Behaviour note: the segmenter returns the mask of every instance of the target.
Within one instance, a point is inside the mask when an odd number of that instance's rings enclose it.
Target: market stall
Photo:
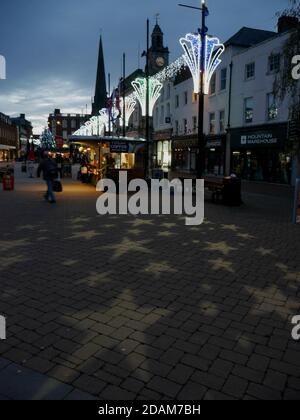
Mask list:
[[[119,177],[119,171],[126,170],[128,173],[128,179],[140,178],[144,178],[144,164],[145,140],[123,137],[95,136],[71,136],[69,140],[73,150],[73,160],[79,164],[79,176],[82,181],[88,183],[95,185],[100,179],[107,178],[117,180]]]

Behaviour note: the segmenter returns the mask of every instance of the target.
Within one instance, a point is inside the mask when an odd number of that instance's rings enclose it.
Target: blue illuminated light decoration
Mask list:
[[[202,45],[201,34],[196,34],[188,33],[185,38],[181,38],[180,42],[185,52],[183,56],[186,63],[190,70],[193,77],[194,85],[194,91],[197,95],[200,91],[201,79],[201,53]],[[203,88],[204,94],[208,94],[210,82],[213,75],[217,68],[221,63],[220,57],[225,50],[225,46],[221,44],[219,39],[215,37],[206,36],[205,35],[204,66],[204,84]]]
[[[146,109],[147,87],[147,78],[138,78],[131,83],[134,89],[136,94],[136,98],[137,98],[141,106],[143,116],[146,116]],[[156,102],[160,96],[163,85],[160,81],[154,78],[149,78],[149,116],[152,117],[153,113],[154,106]]]

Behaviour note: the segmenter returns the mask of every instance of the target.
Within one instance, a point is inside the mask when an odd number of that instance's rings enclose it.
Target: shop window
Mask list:
[[[212,79],[211,77],[210,90],[210,94],[212,95],[216,93],[216,74],[213,74]]]
[[[278,108],[276,102],[276,100],[273,93],[269,93],[267,96],[267,112],[268,120],[273,120],[277,119],[278,115]]]
[[[223,91],[221,90],[226,90],[227,84],[227,68],[223,68],[221,71],[220,76],[220,90]]]
[[[280,68],[280,64],[281,58],[280,54],[271,54],[273,55],[269,56],[268,63],[268,72],[271,73],[275,73],[279,72]]]
[[[220,133],[224,133],[225,131],[225,111],[223,110],[221,110],[219,114],[220,129]]]
[[[215,122],[216,124],[215,117],[215,113],[210,113],[209,116],[209,133],[211,134],[215,134],[216,130],[216,129],[215,125],[216,126]]]
[[[160,167],[162,164],[162,158],[163,150],[163,146],[161,141],[160,140],[157,144],[157,162]]]
[[[246,65],[245,76],[246,80],[253,79],[255,76],[255,63],[253,62],[251,63],[250,63]]]
[[[253,99],[252,97],[250,98],[246,98],[244,102],[244,119],[245,123],[252,123],[253,121],[253,110],[254,112],[253,105]]]

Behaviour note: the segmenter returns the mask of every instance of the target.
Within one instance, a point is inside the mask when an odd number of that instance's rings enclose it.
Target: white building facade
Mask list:
[[[279,33],[243,28],[226,43],[226,49],[222,57],[222,61],[211,81],[210,92],[205,98],[204,121],[204,130],[206,137],[205,166],[206,174],[223,175],[234,173],[248,180],[290,184],[293,178],[294,164],[292,156],[287,149],[289,115],[288,99],[280,103],[274,98],[273,87],[275,79],[284,65],[282,53],[284,44],[289,34],[285,25],[281,25]],[[157,101],[154,111],[153,125],[154,129],[154,164],[173,176],[194,176],[196,172],[196,165],[198,149],[198,99],[193,92],[193,83],[189,70],[185,68],[178,76],[165,82],[161,98]]]

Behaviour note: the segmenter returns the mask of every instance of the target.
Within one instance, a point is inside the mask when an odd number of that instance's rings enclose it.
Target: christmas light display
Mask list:
[[[132,115],[135,109],[135,107],[137,103],[135,93],[134,93],[126,97],[125,98],[125,126],[128,126],[129,124],[130,118]],[[123,115],[123,98],[121,98],[120,101],[121,114],[122,124],[123,125],[124,116]]]
[[[146,117],[146,109],[147,87],[147,78],[138,78],[131,83],[134,89],[136,94],[136,98],[137,98],[141,106],[142,110],[142,115]],[[149,78],[149,116],[152,117],[153,113],[153,109],[155,104],[157,100],[160,96],[163,85],[160,81],[154,78]]]
[[[47,150],[51,150],[56,148],[56,143],[53,135],[49,129],[45,129],[41,135],[40,138],[40,144],[43,149]]]
[[[177,74],[181,72],[184,67],[186,66],[186,63],[183,55],[175,61],[161,71],[152,77],[162,83],[175,77],[176,77]]]
[[[108,109],[105,108],[99,111],[100,116],[94,116],[83,125],[72,135],[76,136],[99,136],[104,134],[107,127],[108,127],[109,123],[109,118]]]
[[[181,38],[180,42],[185,52],[183,56],[186,63],[190,70],[193,77],[194,85],[194,91],[196,94],[200,92],[201,74],[201,49],[204,48],[204,85],[203,87],[205,95],[209,93],[209,87],[212,76],[221,62],[220,56],[225,50],[224,45],[220,43],[219,38],[213,37],[205,36],[205,45],[202,46],[201,34],[188,33],[185,38]]]

